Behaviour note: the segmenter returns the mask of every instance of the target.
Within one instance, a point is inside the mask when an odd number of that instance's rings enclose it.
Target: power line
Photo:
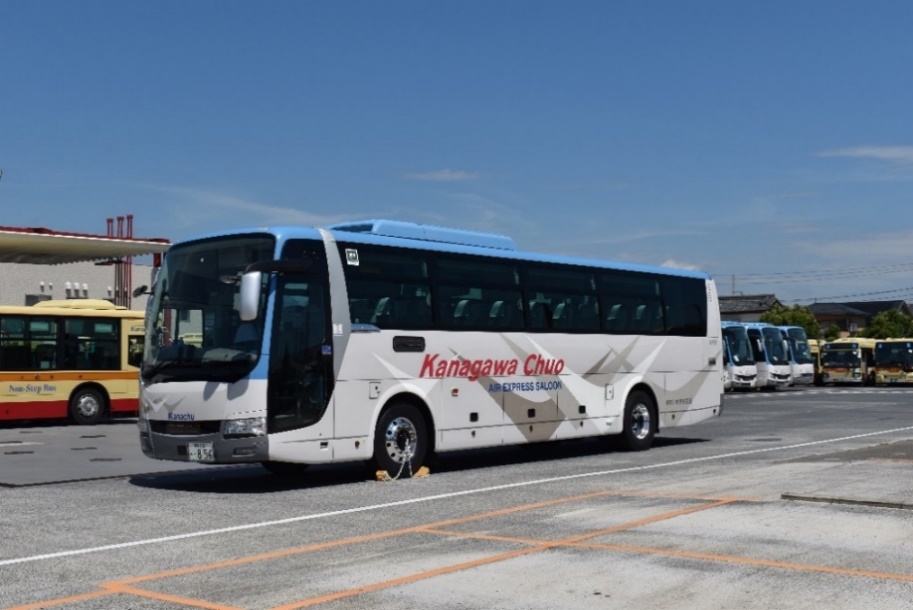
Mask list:
[[[768,277],[775,278],[780,278],[786,276],[803,276],[812,275],[816,276],[825,275],[852,275],[865,274],[882,271],[905,270],[913,269],[913,263],[896,263],[888,265],[883,265],[868,267],[863,267],[832,269],[827,269],[812,271],[794,271],[780,272],[758,273],[749,273],[735,274],[739,277],[764,278]]]
[[[913,273],[913,267],[906,269],[901,269],[890,271],[876,271],[865,273],[856,273],[850,274],[821,276],[814,274],[803,277],[798,276],[793,278],[785,279],[773,279],[764,281],[760,280],[751,280],[745,281],[739,280],[739,284],[746,285],[790,284],[801,283],[805,283],[822,282],[874,276],[880,276],[904,272],[909,273]],[[740,278],[736,276],[737,281]]]
[[[843,295],[837,296],[817,297],[811,298],[789,299],[787,301],[792,302],[815,301],[828,301],[861,297],[867,297],[879,295],[896,294],[913,295],[913,287],[900,288],[900,289]],[[879,300],[877,299],[868,299],[869,300]],[[863,302],[867,300],[862,298]]]
[[[828,270],[774,273],[766,275],[756,274],[736,274],[726,277],[727,281],[731,279],[734,284],[737,280],[740,285],[754,285],[800,283],[830,281],[840,279],[907,272],[913,272],[913,264],[901,264],[875,267],[838,270]],[[719,276],[721,281],[726,276]],[[747,280],[741,279],[746,277],[752,278]]]

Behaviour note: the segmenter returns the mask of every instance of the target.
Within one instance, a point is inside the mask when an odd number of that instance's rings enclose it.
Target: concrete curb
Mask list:
[[[783,493],[780,498],[783,500],[813,502],[835,504],[853,505],[908,510],[913,510],[913,503],[902,502],[883,500],[876,500],[860,498],[843,498],[820,496],[813,496],[787,493]]]

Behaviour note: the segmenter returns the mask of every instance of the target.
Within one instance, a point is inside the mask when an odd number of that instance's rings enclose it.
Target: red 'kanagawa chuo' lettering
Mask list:
[[[515,359],[463,359],[455,358],[451,360],[441,359],[439,354],[426,354],[420,372],[420,377],[434,377],[438,378],[451,377],[461,377],[466,378],[470,381],[476,381],[481,377],[515,375],[519,367],[519,361]]]
[[[540,355],[536,354],[531,354],[524,360],[523,370],[524,374],[529,376],[538,375],[559,375],[563,370],[565,364],[563,359],[550,359],[544,358]]]
[[[520,367],[519,359],[442,359],[439,354],[426,354],[423,361],[419,376],[438,378],[452,377],[465,378],[471,381],[477,381],[480,377],[501,376],[515,375]],[[524,360],[522,368],[523,374],[528,376],[551,375],[560,375],[565,367],[565,360],[545,358],[538,354],[532,354]]]

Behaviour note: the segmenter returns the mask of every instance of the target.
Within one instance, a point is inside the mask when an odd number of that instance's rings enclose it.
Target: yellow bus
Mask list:
[[[135,416],[138,409],[138,376],[144,340],[144,314],[100,300],[74,299],[41,302],[32,306],[0,306],[0,421],[67,417],[75,423],[86,425],[97,423],[107,416]]]
[[[818,386],[822,385],[821,347],[825,343],[823,340],[815,339],[808,339],[809,349],[814,365],[814,385]]]
[[[898,384],[908,384],[913,383],[913,338],[890,338],[877,341],[875,352],[875,385]]]
[[[822,384],[841,384],[874,385],[874,355],[876,340],[869,338],[851,338],[847,337],[825,343],[821,348]]]

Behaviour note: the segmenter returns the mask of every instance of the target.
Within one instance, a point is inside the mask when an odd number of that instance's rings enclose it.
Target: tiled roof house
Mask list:
[[[911,310],[908,304],[902,300],[893,301],[875,301],[832,303],[815,303],[807,307],[814,314],[822,329],[835,325],[839,327],[842,334],[847,335],[855,334],[870,324],[872,319],[878,314],[887,311],[898,311],[907,315],[911,315]]]
[[[763,294],[759,295],[719,296],[719,302],[721,319],[727,321],[759,321],[761,315],[778,305],[782,305],[774,294]]]

